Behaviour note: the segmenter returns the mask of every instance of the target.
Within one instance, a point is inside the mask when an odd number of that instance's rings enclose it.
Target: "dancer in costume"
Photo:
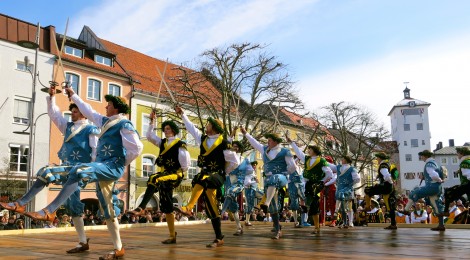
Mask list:
[[[342,159],[342,163],[339,165],[337,165],[337,178],[336,180],[337,188],[335,196],[336,198],[336,208],[341,214],[342,224],[338,227],[343,228],[348,228],[353,227],[354,217],[353,207],[354,194],[353,185],[360,182],[360,177],[356,169],[351,165],[352,161],[351,157],[345,155]]]
[[[239,158],[236,153],[230,150],[230,145],[227,140],[223,138],[224,126],[220,120],[209,117],[205,128],[205,134],[202,134],[188,118],[184,113],[182,108],[177,106],[175,109],[176,113],[181,116],[187,130],[194,138],[196,143],[200,145],[200,153],[198,159],[198,166],[202,169],[194,178],[192,182],[193,187],[191,196],[187,206],[174,209],[186,215],[192,215],[192,210],[196,203],[199,197],[204,193],[203,197],[206,207],[206,212],[211,221],[215,234],[215,238],[213,242],[207,245],[207,247],[221,247],[224,243],[221,227],[221,219],[218,205],[217,190],[220,190],[224,184],[225,176],[225,172],[232,172],[240,163]]]
[[[439,216],[444,216],[452,218],[449,212],[449,206],[454,203],[454,207],[458,209],[455,205],[455,200],[458,200],[463,194],[467,194],[467,198],[470,198],[470,149],[467,147],[456,147],[457,156],[460,161],[459,167],[458,174],[460,178],[460,185],[456,185],[450,188],[445,189],[444,194],[445,198],[445,202],[444,211]],[[444,228],[441,228],[441,232],[445,230]],[[453,218],[458,214],[454,214]]]
[[[279,219],[279,214],[280,208],[283,202],[279,200],[279,190],[284,188],[287,184],[287,180],[286,175],[292,173],[296,170],[296,165],[291,152],[287,149],[280,146],[282,139],[279,135],[272,133],[266,134],[265,137],[268,141],[268,145],[263,145],[246,132],[246,131],[242,126],[241,131],[253,148],[260,152],[263,156],[264,170],[266,176],[265,181],[266,200],[264,204],[268,209],[273,221],[275,235],[271,239],[280,239],[282,234]]]
[[[371,200],[372,196],[377,195],[382,195],[386,205],[387,210],[390,212],[391,225],[384,229],[395,230],[397,229],[395,215],[396,206],[396,202],[395,191],[393,181],[390,173],[391,167],[389,160],[390,157],[386,154],[382,152],[374,154],[377,160],[379,165],[377,178],[379,179],[379,183],[375,185],[365,188],[365,194],[366,210],[371,211]]]
[[[221,213],[228,211],[232,213],[236,224],[236,232],[232,235],[239,236],[243,234],[243,228],[240,222],[238,197],[243,193],[244,187],[244,182],[246,174],[250,175],[253,170],[248,159],[242,157],[243,145],[238,141],[232,141],[232,150],[236,153],[242,163],[226,176],[225,191],[225,198]]]
[[[129,213],[136,215],[145,215],[145,209],[147,204],[155,193],[159,192],[160,197],[159,204],[161,212],[165,213],[166,220],[169,231],[169,238],[161,242],[164,244],[172,244],[176,243],[175,218],[173,207],[173,189],[179,186],[190,164],[190,155],[186,148],[186,144],[175,136],[179,133],[179,128],[175,122],[171,120],[164,121],[160,127],[165,136],[164,140],[157,136],[154,127],[155,113],[153,110],[150,115],[150,124],[146,136],[148,141],[159,147],[160,153],[155,163],[162,169],[158,172],[150,175],[147,184],[147,188],[141,202],[137,208]]]
[[[49,95],[47,98],[48,114],[52,121],[63,135],[64,139],[62,146],[58,153],[58,157],[62,160],[62,165],[53,165],[44,167],[39,170],[37,174],[37,179],[28,192],[15,202],[11,203],[0,203],[3,208],[23,214],[26,209],[26,205],[30,201],[44,188],[50,184],[65,185],[69,171],[75,165],[81,163],[85,163],[94,161],[96,157],[96,149],[99,131],[95,126],[89,124],[85,116],[81,113],[76,104],[70,104],[69,109],[71,113],[71,122],[68,122],[63,116],[55,102],[56,99],[55,94],[56,93],[55,86],[49,87]],[[80,184],[70,197],[66,200],[64,205],[67,211],[71,214],[75,229],[78,235],[79,242],[76,247],[66,251],[68,253],[79,253],[89,250],[88,240],[85,233],[84,227],[84,223],[82,215],[84,211],[84,205],[80,200],[80,191],[85,185],[81,181]]]
[[[311,145],[307,146],[307,154],[304,154],[296,144],[292,140],[288,139],[288,140],[301,162],[305,164],[304,177],[307,180],[305,188],[305,192],[307,204],[309,207],[308,215],[313,218],[315,228],[312,234],[316,234],[320,232],[320,193],[324,188],[326,180],[330,180],[334,178],[333,173],[326,159],[322,157],[322,150],[317,146]]]
[[[423,174],[425,185],[411,191],[407,205],[404,207],[407,212],[413,204],[415,202],[422,198],[429,198],[430,203],[434,209],[437,209],[437,213],[443,212],[444,206],[441,198],[442,190],[441,184],[442,184],[444,176],[437,163],[432,157],[433,153],[428,150],[423,151],[418,153],[419,159],[425,162]],[[430,229],[437,231],[443,229],[445,230],[443,217],[440,217],[438,227]],[[413,216],[417,215],[412,213],[412,214],[412,218],[411,222],[413,223]],[[419,221],[422,221],[421,217]]]
[[[337,169],[336,165],[334,165],[332,156],[325,156],[326,161],[328,162],[333,174],[333,178],[325,180],[325,187],[322,191],[320,197],[321,197],[320,202],[320,212],[322,212],[320,215],[320,223],[321,225],[326,222],[325,217],[326,213],[330,212],[329,213],[331,217],[331,221],[329,225],[331,227],[336,227],[336,200],[335,196],[337,188],[336,187]]]
[[[93,110],[91,106],[83,101],[79,96],[75,94],[72,88],[67,88],[66,90],[74,103],[76,103],[81,112],[98,127],[101,127],[101,131],[97,147],[97,156],[95,162],[78,164],[71,169],[66,183],[54,201],[41,211],[25,213],[26,216],[39,220],[49,221],[55,218],[56,211],[73,193],[77,189],[81,180],[86,180],[89,182],[96,182],[96,192],[104,218],[114,246],[114,250],[99,258],[102,259],[115,259],[124,256],[125,252],[120,238],[119,225],[117,218],[120,212],[114,195],[118,192],[115,188],[115,182],[121,178],[124,172],[125,166],[129,165],[142,151],[143,145],[139,139],[139,136],[132,124],[125,116],[129,111],[129,107],[124,98],[110,95],[104,96],[107,102],[106,109],[106,117]]]
[[[256,175],[256,168],[258,164],[257,160],[250,163],[253,170],[251,171],[247,171],[245,177],[244,181],[245,193],[245,199],[246,203],[245,212],[246,217],[245,220],[245,226],[252,226],[250,220],[250,216],[252,215],[255,204],[255,200],[263,197],[264,193],[258,186],[259,181]]]
[[[289,203],[290,201],[289,207],[293,214],[294,222],[294,227],[298,228],[302,227],[301,223],[298,220],[298,213],[300,209],[300,202],[304,203],[306,199],[305,194],[305,185],[300,167],[297,166],[295,171],[288,176],[288,181]],[[298,159],[295,155],[294,157],[297,165]]]

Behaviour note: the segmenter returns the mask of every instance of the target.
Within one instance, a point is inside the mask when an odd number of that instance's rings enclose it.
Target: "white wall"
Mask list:
[[[28,55],[30,64],[35,63],[35,50],[26,49],[15,44],[3,41],[0,41],[0,106],[2,106],[0,110],[0,122],[2,122],[0,129],[0,151],[1,157],[9,157],[9,144],[29,145],[29,135],[24,135],[14,134],[13,131],[22,131],[26,129],[28,125],[14,123],[13,119],[14,101],[15,97],[19,97],[31,100],[32,96],[32,85],[33,81],[30,73],[15,69],[18,61],[24,61],[24,57]],[[38,81],[36,86],[35,119],[38,119],[35,132],[35,143],[34,164],[33,168],[35,172],[41,167],[47,165],[49,160],[49,147],[50,121],[48,115],[38,116],[47,112],[46,93],[40,91],[41,86]],[[38,65],[39,79],[46,85],[52,79],[54,59],[53,55],[39,51],[38,56]],[[32,176],[37,175],[34,171]]]

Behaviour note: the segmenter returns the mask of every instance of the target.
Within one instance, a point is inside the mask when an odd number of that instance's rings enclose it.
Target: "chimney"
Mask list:
[[[443,144],[444,143],[440,142],[439,142],[438,146],[439,144],[439,149],[442,149],[443,148]]]
[[[449,145],[450,147],[454,147],[454,139],[449,139]]]
[[[332,122],[332,128],[335,129],[336,129],[336,123],[334,122]]]

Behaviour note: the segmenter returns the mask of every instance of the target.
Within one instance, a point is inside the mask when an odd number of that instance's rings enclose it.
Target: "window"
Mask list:
[[[142,162],[142,177],[148,177],[152,174],[154,173],[154,162],[153,158],[148,156],[144,156]]]
[[[447,164],[447,158],[441,158],[441,164]]]
[[[22,172],[26,173],[27,169],[27,164],[28,156],[29,152],[27,147],[18,145],[14,145],[10,146],[10,171],[15,172]]]
[[[196,145],[196,141],[192,135],[188,132],[186,132],[186,143],[189,145]]]
[[[142,130],[141,128],[142,137],[146,137],[150,122],[150,118],[149,115],[145,114],[143,114],[142,117]]]
[[[458,162],[458,158],[454,157],[452,159],[452,164],[457,164]]]
[[[404,146],[407,146],[407,141],[404,141]]]
[[[424,179],[424,173],[422,172],[419,172],[418,175],[417,173],[418,179]]]
[[[402,112],[402,114],[406,116],[407,115],[420,115],[421,113],[421,112],[419,108],[416,108],[412,109],[404,109]]]
[[[69,46],[65,45],[65,53],[76,57],[83,58],[83,50]]]
[[[88,85],[87,98],[91,100],[95,100],[100,101],[101,93],[101,82],[97,80],[93,79],[89,79],[88,81]]]
[[[418,139],[411,139],[411,147],[418,147]]]
[[[75,74],[70,73],[66,73],[66,77],[68,82],[69,82],[70,86],[78,96],[79,94],[79,76]],[[65,90],[64,93],[65,95]]]
[[[405,160],[408,161],[412,161],[412,155],[410,154],[406,154],[405,156]]]
[[[193,179],[194,177],[198,172],[197,164],[197,160],[191,160],[190,166],[188,168],[188,174],[187,178],[189,179]]]
[[[30,102],[25,100],[17,99],[14,100],[14,105],[13,118],[15,123],[23,124],[27,125],[29,124],[30,114]]]
[[[412,172],[407,172],[404,174],[405,178],[406,179],[415,179],[416,173]]]
[[[459,175],[459,171],[454,171],[453,174],[454,179],[456,179],[460,178]]]
[[[66,122],[71,122],[71,113],[69,112],[64,112],[63,117],[64,115],[64,118],[68,121]]]
[[[16,65],[16,69],[20,71],[27,72],[29,72],[27,71],[33,72],[34,69],[32,64],[29,64],[27,69],[25,62],[21,61],[17,61]]]
[[[120,96],[121,94],[121,87],[115,84],[109,84],[108,90],[108,94],[115,96]]]
[[[111,59],[109,58],[98,55],[95,55],[95,62],[109,66],[111,66],[112,62],[111,64]]]
[[[424,147],[425,143],[425,140],[422,140],[422,144]]]
[[[404,131],[410,131],[410,124],[404,124]]]
[[[423,123],[417,123],[417,130],[423,130]]]

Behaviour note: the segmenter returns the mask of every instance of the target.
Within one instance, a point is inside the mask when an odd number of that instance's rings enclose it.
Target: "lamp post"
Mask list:
[[[34,140],[35,131],[34,122],[35,103],[36,97],[36,88],[38,64],[38,57],[40,37],[40,25],[38,22],[36,35],[35,42],[25,41],[18,41],[18,45],[30,49],[35,49],[34,70],[32,84],[30,115],[29,126],[30,130],[29,137],[29,147],[27,165],[27,179],[26,188],[28,191],[31,187],[32,172],[34,159],[33,160]],[[28,59],[25,56],[25,65],[27,70],[31,72],[29,69]],[[29,202],[27,206],[27,211],[33,211],[35,207],[31,207]],[[30,228],[30,223],[26,222],[25,228]]]

